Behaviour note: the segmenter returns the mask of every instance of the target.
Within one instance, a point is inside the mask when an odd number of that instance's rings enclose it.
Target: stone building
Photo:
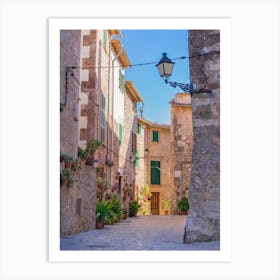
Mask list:
[[[122,33],[118,30],[62,30],[60,44],[61,53],[60,64],[60,78],[61,82],[60,97],[61,112],[60,117],[60,152],[77,160],[78,154],[78,148],[85,150],[88,141],[92,139],[99,140],[103,143],[95,154],[95,161],[94,166],[82,165],[80,170],[73,170],[65,167],[65,162],[61,162],[61,172],[71,173],[71,178],[75,179],[70,185],[61,184],[61,235],[95,229],[95,208],[97,200],[97,189],[96,176],[107,180],[109,188],[103,195],[105,198],[117,193],[122,194],[123,188],[126,182],[133,192],[135,177],[135,172],[133,172],[136,151],[132,151],[133,133],[136,129],[136,115],[135,104],[142,100],[131,82],[125,82],[125,68],[131,64],[119,39]],[[130,135],[128,141],[126,135]]]
[[[172,203],[172,214],[178,214],[177,204],[177,200],[179,200],[184,196],[188,197],[188,192],[190,183],[190,179],[192,160],[193,132],[192,121],[192,117],[191,98],[190,94],[186,93],[178,93],[173,100],[170,101],[171,113],[171,120],[170,143],[171,147],[170,160],[170,182],[173,190]]]
[[[172,197],[172,188],[170,184],[170,126],[151,122],[138,116],[138,135],[139,143],[137,149],[139,157],[136,166],[136,184],[138,187],[138,193],[146,186],[150,187],[151,196],[150,207],[150,213],[153,215],[157,215],[170,214],[171,210],[171,207],[163,208],[163,200],[169,200],[171,203]]]
[[[192,101],[192,107],[194,138],[192,167],[191,174],[191,180],[189,194],[190,211],[186,221],[184,242],[189,243],[197,241],[208,241],[220,239],[220,35],[219,30],[189,30],[189,37],[190,75],[191,81],[197,83],[197,92],[193,94]]]
[[[117,175],[119,186],[121,196],[123,200],[123,206],[128,209],[130,204],[135,198],[135,181],[136,173],[135,169],[136,165],[137,141],[137,120],[136,111],[138,101],[143,103],[143,100],[131,81],[125,81],[124,107],[124,120],[122,128],[121,126],[122,131],[122,135],[119,139],[120,146],[119,153],[119,167]]]
[[[79,124],[78,120],[79,114],[80,75],[80,63],[81,41],[82,34],[80,30],[62,30],[60,33],[60,120],[60,152],[65,155],[70,156],[76,161],[77,156],[79,137]],[[61,174],[68,174],[68,183],[61,182],[60,187],[60,234],[65,235],[90,230],[95,228],[95,205],[96,201],[95,178],[95,171],[91,168],[84,165],[80,171],[66,167],[66,161],[60,163],[60,170]]]

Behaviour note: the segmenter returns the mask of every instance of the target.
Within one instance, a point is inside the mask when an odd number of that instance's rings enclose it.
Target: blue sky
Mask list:
[[[173,88],[169,85],[165,84],[164,80],[159,76],[158,71],[155,65],[161,58],[163,52],[166,52],[168,57],[172,59],[184,56],[188,56],[188,48],[187,44],[188,40],[187,30],[121,30],[122,34],[121,41],[132,64],[155,62],[155,64],[140,66],[136,66],[126,69],[125,75],[127,80],[131,80],[142,97],[145,103],[143,117],[154,122],[170,124],[170,112],[169,101],[174,97],[177,92],[181,92],[181,88]],[[169,80],[184,83],[189,83],[189,74],[188,59],[179,59],[173,62],[175,62],[172,75]]]

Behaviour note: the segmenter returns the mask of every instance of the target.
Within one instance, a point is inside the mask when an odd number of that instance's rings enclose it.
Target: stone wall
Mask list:
[[[190,94],[186,93],[178,93],[175,97],[170,103],[171,109],[171,126],[170,137],[171,151],[170,156],[171,166],[171,185],[173,189],[172,202],[172,214],[179,214],[177,206],[177,200],[181,199],[184,196],[188,196],[188,192],[190,184],[190,179],[192,159],[193,131],[192,122],[192,118],[191,99]]]
[[[192,99],[192,108],[194,135],[193,160],[189,198],[190,208],[186,223],[184,240],[185,244],[197,241],[208,241],[220,239],[220,59],[219,55],[220,47],[220,38],[219,30],[189,30],[190,77],[192,82],[197,83],[197,88],[200,93],[194,93]]]
[[[90,103],[88,98],[94,85],[89,84],[89,77],[93,79],[94,75],[89,73],[91,70],[81,70],[80,65],[84,62],[83,59],[91,54],[90,47],[84,42],[84,36],[94,36],[95,32],[76,30],[61,30],[60,35],[60,103],[64,105],[60,114],[60,152],[65,153],[77,160],[77,155],[78,145],[84,145],[90,133],[85,137],[85,133],[80,133],[82,129],[87,129],[90,122],[89,114],[86,108]],[[71,171],[71,179],[78,179],[71,186],[63,185],[60,186],[60,234],[65,235],[90,230],[95,228],[96,190],[95,184],[96,172],[93,167],[83,166],[82,171]],[[63,161],[60,165],[61,171],[66,167]],[[80,95],[80,88],[82,84],[82,92]],[[90,83],[95,83],[92,79]]]
[[[88,166],[83,166],[81,171],[72,172],[72,175],[77,177],[78,181],[73,184],[73,186],[69,187],[66,185],[62,185],[60,189],[61,196],[60,197],[60,235],[67,235],[75,233],[87,231],[95,229],[96,217],[95,218],[96,202],[95,173],[95,168]]]
[[[79,81],[80,77],[79,68],[75,69],[70,69],[66,67],[80,66],[80,57],[81,35],[81,30],[61,30],[60,33],[60,100],[61,107],[60,118],[60,151],[73,157],[77,155],[78,135],[79,100],[79,92],[80,88]]]

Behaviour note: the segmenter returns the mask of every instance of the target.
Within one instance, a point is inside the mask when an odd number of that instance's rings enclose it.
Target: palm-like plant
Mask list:
[[[99,201],[96,206],[96,222],[101,223],[107,222],[109,220],[110,216],[110,208],[106,202],[104,201]]]

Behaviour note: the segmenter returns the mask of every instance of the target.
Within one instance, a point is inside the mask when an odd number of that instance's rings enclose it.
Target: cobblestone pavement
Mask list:
[[[107,225],[101,230],[95,230],[71,235],[61,238],[60,247],[61,250],[177,250],[219,250],[220,245],[219,241],[188,244],[183,244],[184,227],[186,216],[181,216],[143,216],[131,217],[113,225]]]

